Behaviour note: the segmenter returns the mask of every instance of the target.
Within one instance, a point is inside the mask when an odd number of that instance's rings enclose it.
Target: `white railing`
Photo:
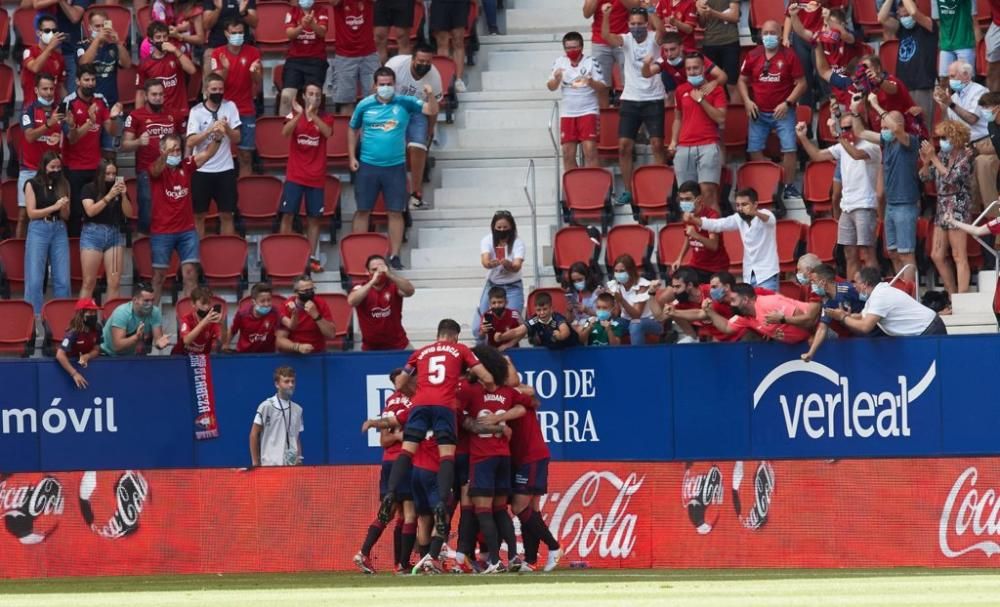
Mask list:
[[[558,101],[553,101],[552,109],[550,115],[548,126],[548,130],[553,149],[554,171],[555,186],[556,198],[555,202],[556,206],[557,226],[562,228],[562,214],[559,206],[561,199],[561,178],[562,174],[561,165],[561,152],[559,126],[560,122],[559,109],[559,105]]]
[[[902,278],[907,271],[912,268],[914,275],[914,284],[915,286],[913,295],[915,299],[918,299],[919,285],[919,272],[918,267],[914,264],[905,264],[890,281],[889,284],[892,285]]]
[[[532,254],[534,273],[532,284],[532,289],[539,287],[540,274],[539,247],[538,238],[536,200],[536,175],[535,162],[530,158],[524,182],[523,189],[525,195],[530,209],[531,217],[532,247]]]

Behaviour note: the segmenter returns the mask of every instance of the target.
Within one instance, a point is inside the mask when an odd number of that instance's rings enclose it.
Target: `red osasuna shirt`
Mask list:
[[[320,37],[310,26],[306,26],[290,44],[287,58],[303,58],[326,59],[326,45],[324,37]],[[297,27],[306,13],[299,6],[291,6],[285,17],[285,28]],[[326,6],[314,6],[310,11],[313,15],[315,22],[324,28],[329,28],[329,14]]]
[[[459,383],[456,393],[457,409],[460,411],[466,411],[471,407],[471,403],[476,399],[480,398],[483,391],[482,385],[477,382],[471,382],[463,378]],[[469,454],[470,435],[464,428],[461,423],[457,423],[457,433],[456,454]]]
[[[661,67],[661,71],[672,79],[676,86],[687,82],[687,76],[683,56],[683,52],[680,56],[681,61],[675,66],[670,64],[665,50],[661,48],[660,56],[655,62]],[[704,76],[707,81],[715,80],[712,70],[716,65],[707,57],[703,56]]]
[[[344,0],[339,4],[333,7],[334,15],[337,54],[346,57],[360,57],[370,55],[376,52],[376,48],[374,40],[374,0]]]
[[[161,81],[164,87],[164,111],[186,118],[189,112],[187,97],[187,88],[185,75],[176,56],[168,54],[157,60],[151,55],[141,61],[137,69],[136,86],[141,89],[146,80],[153,79]]]
[[[413,458],[413,466],[436,473],[440,467],[440,456],[436,439],[431,436],[421,442]]]
[[[741,67],[741,75],[748,77],[753,99],[762,112],[773,112],[776,107],[788,99],[794,88],[797,79],[804,76],[804,71],[794,51],[780,46],[773,57],[768,58],[764,47],[756,47],[748,54]],[[767,71],[763,70],[767,65]]]
[[[92,331],[85,329],[81,331],[76,331],[72,329],[68,329],[64,335],[64,338],[60,344],[60,349],[73,358],[81,355],[91,353],[94,349],[101,341],[102,333],[98,330]]]
[[[327,138],[322,135],[314,122],[307,119],[304,114],[295,126],[289,144],[289,160],[286,172],[286,180],[301,185],[309,187],[323,187],[326,179],[326,162]],[[332,129],[334,124],[334,116],[322,112],[319,118]],[[288,114],[286,120],[294,119],[294,114]]]
[[[695,321],[691,323],[698,331],[699,336],[704,336],[721,341],[727,341],[726,339],[729,335],[718,330],[710,320],[703,321]],[[714,311],[725,318],[731,318],[734,313],[731,307],[723,301],[719,302],[712,300],[712,307]],[[702,304],[698,302],[689,301],[681,303],[675,303],[676,310],[685,310],[700,309]],[[701,284],[699,288],[701,295],[702,301],[711,299],[710,294],[711,288],[709,284]]]
[[[804,28],[814,34],[818,33],[822,28],[823,24],[822,10],[823,6],[816,1],[805,3],[799,3],[800,9],[798,13],[798,17]],[[787,7],[785,13],[786,17],[791,17]]]
[[[518,391],[506,386],[501,386],[494,392],[481,391],[481,398],[471,399],[470,408],[465,411],[465,416],[474,419],[493,413],[501,414],[507,412],[518,404],[529,408],[531,399]],[[510,442],[502,433],[498,435],[488,434],[473,434],[470,438],[470,456],[473,463],[493,457],[511,456]]]
[[[136,151],[135,169],[137,173],[148,171],[149,167],[157,160],[160,154],[159,143],[160,138],[166,135],[175,134],[184,135],[184,120],[182,116],[171,114],[162,107],[160,112],[153,112],[148,104],[140,108],[133,110],[125,120],[125,131],[132,133],[138,138],[147,132],[149,136],[149,144],[145,146],[140,146]]]
[[[237,54],[232,54],[227,46],[218,47],[213,50],[211,56],[211,62],[212,70],[221,74],[223,69],[223,55],[228,59],[229,66],[224,85],[224,98],[234,103],[241,116],[252,115],[256,112],[253,99],[254,93],[254,85],[250,68],[254,63],[261,60],[261,51],[251,44],[243,44]]]
[[[27,68],[27,63],[40,56],[44,49],[36,45],[23,50],[20,76],[23,93],[23,105],[27,106],[36,100],[35,87],[35,79],[37,74],[44,73],[54,76],[57,94],[60,83],[65,83],[66,78],[65,61],[59,49],[52,51],[46,59],[40,70],[36,73]]]
[[[286,303],[282,308],[282,318],[291,318],[296,314],[298,321],[295,330],[289,330],[289,340],[298,343],[307,343],[312,345],[314,353],[320,353],[326,351],[326,341],[315,320],[300,307],[297,297],[288,298]],[[317,297],[312,300],[321,318],[332,322],[331,312],[327,304],[322,298]]]
[[[518,327],[522,324],[520,314],[516,311],[505,308],[503,312],[500,316],[496,316],[491,310],[486,312],[486,314],[493,314],[493,319],[492,324],[493,330],[486,333],[488,344],[493,347],[497,347],[500,345],[495,338],[496,333],[502,333]]]
[[[55,108],[51,106],[44,106],[36,101],[24,107],[21,119],[22,134],[21,139],[21,153],[20,164],[23,169],[38,170],[41,157],[48,151],[61,152],[62,146],[62,123],[49,128],[34,142],[28,141],[26,136],[28,129],[37,129],[47,121]]]
[[[189,344],[185,346],[183,342],[184,337],[191,333],[201,320],[193,310],[185,315],[181,320],[179,327],[179,339],[172,352],[174,354],[208,354],[212,352],[213,346],[221,337],[222,323],[208,323],[195,339]]]
[[[678,86],[675,95],[678,110],[681,116],[681,128],[679,134],[678,145],[689,147],[719,143],[720,139],[720,132],[719,125],[711,119],[700,105],[691,98],[690,93],[695,89],[692,85],[686,82]],[[706,98],[706,102],[717,108],[726,109],[725,87],[716,87]]]
[[[886,75],[885,80],[894,84],[897,89],[896,93],[891,95],[879,87],[875,92],[879,103],[885,112],[898,111],[903,114],[906,131],[920,137],[927,137],[926,124],[908,112],[915,104],[906,85],[896,77],[891,75]],[[881,129],[881,117],[869,107],[868,116],[871,129],[877,131]]]
[[[669,22],[671,17],[687,25],[697,28],[698,24],[698,16],[695,0],[659,0],[655,10],[663,22],[666,31],[680,31]],[[690,34],[682,34],[682,47],[686,50],[697,51],[697,42],[694,28]]]
[[[397,285],[390,280],[385,279],[382,288],[372,287],[365,298],[356,308],[357,315],[362,337],[362,351],[405,349],[410,343],[402,323],[402,314],[403,298],[398,289]],[[356,285],[354,289],[361,289],[363,285]]]
[[[515,466],[539,461],[550,457],[550,452],[544,439],[536,412],[536,403],[534,399],[522,395],[526,400],[521,402],[528,410],[525,415],[508,423],[513,432],[510,442],[510,447],[512,462]]]
[[[604,17],[602,9],[605,4],[612,4],[612,10],[610,14],[610,23],[609,28],[611,33],[622,34],[629,32],[628,23],[628,9],[618,0],[599,0],[592,19],[592,40],[593,44],[608,45],[601,35],[602,24]]]
[[[384,407],[381,417],[386,418],[393,417],[400,426],[404,427],[408,418],[409,409],[412,405],[409,397],[400,391],[394,391],[386,401]],[[402,450],[402,442],[397,442],[384,449],[383,456],[383,461],[389,462],[394,461]]]
[[[257,316],[254,311],[254,303],[250,302],[235,313],[229,335],[239,334],[236,350],[240,353],[275,353],[276,331],[279,325],[279,315],[276,309],[270,310],[268,314],[263,316]]]
[[[183,160],[180,166],[174,168],[166,166],[158,177],[151,177],[152,203],[152,211],[151,234],[173,234],[193,230],[195,226],[191,195],[191,178],[198,167],[192,158],[188,157]]]
[[[714,251],[705,246],[702,242],[694,238],[689,238],[688,241],[692,256],[689,266],[713,273],[728,270],[729,264],[729,257],[720,234],[718,240],[718,248]],[[710,207],[703,206],[694,214],[699,218],[719,218],[719,213]],[[709,232],[699,229],[698,234],[704,237],[712,236]]]
[[[463,344],[444,341],[437,341],[414,352],[407,361],[406,368],[408,372],[417,374],[417,390],[412,400],[414,407],[435,405],[455,408],[458,384],[466,370],[481,363],[471,350]]]
[[[91,106],[95,105],[95,123],[91,125],[88,131],[74,143],[70,143],[68,135],[64,141],[63,162],[69,170],[96,170],[102,158],[101,153],[101,137],[102,125],[110,116],[110,111],[107,103],[103,95],[96,93],[90,101],[84,100],[76,92],[66,96],[67,112],[72,114],[75,125],[80,128],[88,119]]]

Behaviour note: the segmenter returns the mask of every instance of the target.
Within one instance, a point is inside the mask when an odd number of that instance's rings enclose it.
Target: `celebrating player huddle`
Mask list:
[[[380,508],[353,563],[364,573],[375,573],[369,553],[389,522],[396,517],[394,555],[396,572],[444,573],[442,550],[451,529],[451,518],[457,505],[462,505],[452,573],[534,571],[542,541],[549,549],[544,571],[555,569],[561,557],[560,547],[538,512],[540,497],[547,492],[548,451],[535,413],[538,403],[530,387],[520,385],[513,363],[493,347],[483,346],[472,349],[458,342],[459,324],[447,318],[439,323],[437,342],[413,352],[405,367],[390,374],[396,390],[387,401],[381,418],[366,421],[361,430],[379,429],[384,453],[380,483]],[[520,521],[524,553],[519,555],[511,513]],[[506,544],[507,564],[500,560],[500,544]],[[411,555],[416,545],[420,559],[411,567]],[[482,560],[475,559],[477,542]]]

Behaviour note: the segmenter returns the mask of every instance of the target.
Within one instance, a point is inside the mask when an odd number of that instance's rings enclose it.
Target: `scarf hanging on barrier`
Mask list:
[[[211,370],[211,365],[209,357],[203,354],[189,354],[189,361],[194,387],[195,416],[194,423],[196,440],[204,440],[219,437],[219,432]]]

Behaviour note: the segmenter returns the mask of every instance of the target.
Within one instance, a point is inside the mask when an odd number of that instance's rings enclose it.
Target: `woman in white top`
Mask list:
[[[648,292],[650,283],[647,279],[640,277],[636,263],[630,255],[624,254],[616,259],[613,266],[613,273],[614,279],[608,283],[608,289],[614,296],[620,311],[620,316],[629,321],[629,330],[631,345],[641,345],[646,343],[646,337],[651,335],[658,337],[663,333],[663,325],[654,319],[652,311],[647,304],[650,297]]]
[[[521,315],[524,307],[524,291],[521,270],[525,255],[525,245],[517,236],[516,223],[510,212],[505,210],[500,210],[495,213],[491,221],[491,232],[481,240],[481,264],[487,271],[486,281],[472,326],[478,341],[482,314],[490,309],[488,293],[492,287],[501,287],[505,290],[507,298],[507,308]]]

